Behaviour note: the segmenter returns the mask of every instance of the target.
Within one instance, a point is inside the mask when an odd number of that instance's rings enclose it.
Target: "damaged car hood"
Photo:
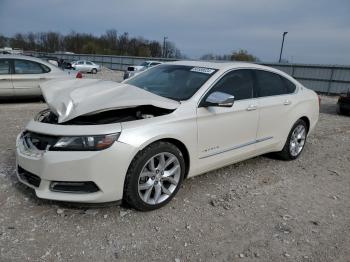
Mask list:
[[[54,80],[46,82],[40,86],[45,100],[52,112],[58,116],[58,123],[62,123],[83,115],[86,115],[109,110],[119,109],[144,105],[154,105],[152,106],[168,109],[176,109],[180,104],[179,102],[162,97],[137,87],[131,85],[108,81],[93,79],[74,79],[70,80]]]

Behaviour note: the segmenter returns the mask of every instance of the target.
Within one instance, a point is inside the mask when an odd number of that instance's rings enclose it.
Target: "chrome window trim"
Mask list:
[[[300,88],[299,84],[295,84],[295,83],[288,79],[284,76],[280,74],[269,70],[261,69],[254,69],[252,70],[263,71],[275,74],[281,77],[282,77],[288,81],[292,82],[296,87],[294,92],[292,93],[283,94],[277,95],[264,96],[260,97],[255,97],[258,99],[262,98],[275,97],[288,95],[292,95],[298,93]]]
[[[282,96],[289,95],[293,95],[298,93],[300,89],[300,85],[299,83],[295,83],[284,76],[278,73],[267,69],[263,69],[251,67],[240,67],[238,68],[230,69],[223,72],[221,76],[216,79],[207,89],[202,95],[198,101],[197,104],[197,108],[199,108],[199,106],[206,95],[219,81],[229,73],[233,71],[240,70],[256,70],[263,71],[276,74],[295,84],[296,88],[294,92],[293,93],[278,95],[267,96],[261,97],[253,97],[249,99],[245,99],[237,100],[237,102],[242,101],[265,98]]]
[[[49,66],[39,62],[27,59],[21,58],[13,58],[9,60],[12,60],[13,66],[13,71],[12,75],[41,75],[50,73],[52,70],[53,69]],[[29,62],[37,64],[43,69],[42,65],[48,68],[49,70],[48,72],[34,73],[16,73],[15,66],[16,60],[20,60]]]
[[[269,140],[273,138],[272,136],[264,138],[254,140],[243,144],[238,145],[216,152],[200,157],[199,159],[203,159],[220,154],[235,150],[251,145],[255,144]]]
[[[245,68],[238,68],[230,69],[226,71],[211,84],[203,94],[200,98],[199,101],[198,103],[197,101],[197,108],[199,108],[199,106],[204,98],[207,94],[221,79],[231,72],[244,69],[249,70],[251,70],[251,68],[247,68],[243,67]],[[237,102],[242,101],[251,100],[255,98],[253,96],[252,98],[237,100]]]

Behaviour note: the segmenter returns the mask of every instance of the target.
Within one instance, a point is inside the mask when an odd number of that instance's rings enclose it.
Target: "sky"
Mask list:
[[[107,29],[116,29],[119,33],[128,32],[132,36],[140,36],[150,40],[162,41],[164,36],[176,44],[179,49],[190,58],[198,58],[205,53],[228,54],[235,50],[245,49],[265,62],[274,62],[278,60],[283,32],[287,31],[284,49],[283,58],[295,63],[326,64],[350,64],[350,0],[239,0],[90,0],[0,0],[0,34],[11,36],[18,32],[25,33],[30,32],[53,31],[65,34],[73,30],[77,32],[91,33],[97,35],[103,34]]]

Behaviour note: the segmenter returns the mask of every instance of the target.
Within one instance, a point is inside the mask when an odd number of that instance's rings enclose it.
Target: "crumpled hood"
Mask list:
[[[151,105],[162,108],[169,109],[176,109],[180,103],[176,101],[162,97],[137,87],[131,85],[114,82],[95,79],[74,79],[70,80],[54,80],[46,82],[40,86],[46,102],[52,112],[58,116],[58,123],[65,122],[79,116],[115,109],[132,107],[144,105]]]

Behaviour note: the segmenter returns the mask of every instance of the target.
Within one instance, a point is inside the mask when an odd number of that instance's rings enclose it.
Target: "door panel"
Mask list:
[[[255,146],[256,134],[258,126],[258,110],[252,109],[258,107],[257,101],[255,98],[250,100],[236,101],[231,108],[219,107],[198,108],[197,112],[198,138],[198,152],[199,158],[205,158],[219,154],[226,154],[233,157],[237,154],[241,153],[242,149],[245,151],[253,151]]]
[[[16,96],[38,96],[42,93],[41,92],[39,85],[40,81],[40,75],[37,74],[33,75],[25,74],[27,75],[18,75],[14,74],[12,77],[12,80],[15,93]]]
[[[10,70],[10,61],[5,59],[0,59],[0,97],[10,97],[14,95],[14,94]]]
[[[14,96],[14,89],[12,84],[11,75],[9,74],[5,75],[0,75],[0,96],[3,97],[7,97]]]
[[[204,97],[197,111],[198,139],[198,154],[199,158],[207,158],[219,155],[223,157],[217,161],[223,162],[232,160],[243,152],[249,154],[249,152],[253,153],[256,141],[256,134],[258,126],[258,100],[253,98],[254,84],[253,76],[250,70],[234,70],[225,74]],[[235,97],[235,101],[232,107],[224,107],[214,106],[204,107],[206,99],[212,92],[221,92]]]
[[[277,142],[284,138],[289,128],[289,111],[293,108],[294,100],[295,95],[281,95],[277,96],[259,98],[259,115],[260,113],[259,122],[259,126],[257,135],[257,139],[269,137],[273,138],[268,141],[264,144],[272,144]]]
[[[14,91],[16,96],[40,96],[41,92],[39,85],[41,81],[45,81],[47,74],[45,71],[45,68],[36,62],[22,59],[14,59],[14,73],[12,76],[12,80]]]
[[[294,93],[296,88],[294,84],[279,74],[267,71],[258,70],[254,71],[257,84],[259,104],[259,126],[257,135],[257,139],[262,139],[268,137],[272,138],[258,145],[258,148],[278,143],[285,139],[289,132],[290,124],[290,113],[296,102]]]

